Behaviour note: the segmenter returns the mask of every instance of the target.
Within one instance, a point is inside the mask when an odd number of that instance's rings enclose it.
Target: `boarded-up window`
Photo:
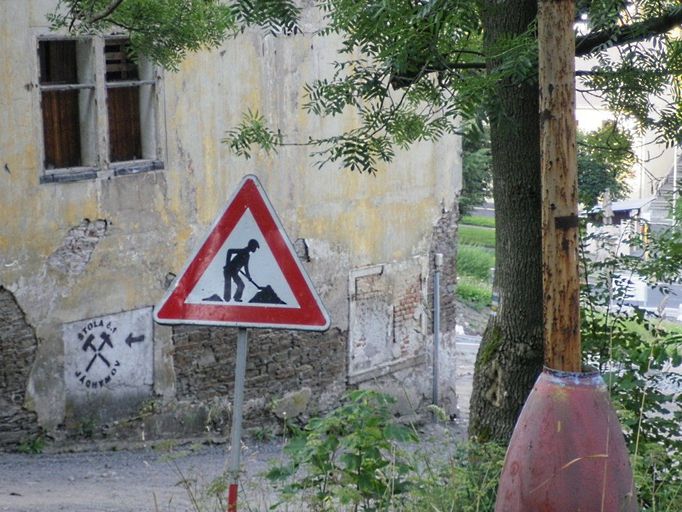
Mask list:
[[[105,47],[107,98],[109,125],[109,131],[110,161],[115,162],[142,159],[142,143],[140,113],[140,90],[142,86],[139,79],[138,66],[132,59],[128,50],[127,42],[123,40],[113,40],[106,43]]]
[[[43,122],[44,146],[44,164],[46,169],[78,166],[82,165],[81,150],[79,92],[77,61],[77,44],[75,40],[57,41],[40,41],[39,47],[41,95]]]
[[[57,39],[51,37],[38,41],[38,48],[43,134],[45,181],[80,179],[97,176],[98,171],[110,169],[117,175],[126,173],[129,168],[137,173],[141,169],[161,169],[156,131],[157,103],[155,70],[147,61],[132,59],[128,39],[117,37],[86,37]]]

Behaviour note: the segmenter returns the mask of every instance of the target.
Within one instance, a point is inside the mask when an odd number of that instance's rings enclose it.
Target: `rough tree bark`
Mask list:
[[[518,85],[503,81],[497,85],[496,104],[490,111],[494,197],[496,214],[496,267],[494,288],[499,292],[499,303],[496,315],[489,320],[477,358],[470,409],[469,436],[479,441],[509,441],[517,418],[530,390],[542,368],[543,359],[542,261],[539,101],[537,80],[532,80]],[[499,40],[526,32],[536,16],[537,6],[535,0],[515,0],[508,2],[485,0],[483,15],[486,47],[493,48]],[[491,59],[486,65],[490,70],[499,63]]]

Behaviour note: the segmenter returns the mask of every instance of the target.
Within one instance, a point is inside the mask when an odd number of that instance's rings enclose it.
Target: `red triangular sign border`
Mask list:
[[[217,218],[206,237],[192,256],[175,282],[155,309],[154,317],[157,322],[165,324],[190,324],[325,331],[330,325],[329,315],[300,262],[274,210],[257,178],[247,174],[224,210]],[[278,305],[277,307],[201,303],[196,305],[185,301],[240,220],[247,209],[251,212],[281,271],[300,307],[291,308]]]

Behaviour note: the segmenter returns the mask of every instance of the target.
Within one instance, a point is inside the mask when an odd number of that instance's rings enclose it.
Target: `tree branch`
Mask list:
[[[110,4],[107,7],[100,11],[91,15],[86,21],[89,24],[93,24],[109,16],[122,4],[124,0],[112,0]]]
[[[612,47],[641,41],[656,35],[666,33],[682,23],[682,6],[675,6],[670,9],[667,14],[630,25],[622,27],[618,27],[589,34],[576,38],[576,56],[584,56],[610,41]]]

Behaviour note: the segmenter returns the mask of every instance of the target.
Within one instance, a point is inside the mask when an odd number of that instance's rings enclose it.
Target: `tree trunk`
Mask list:
[[[490,107],[493,178],[493,191],[496,215],[496,267],[494,287],[500,296],[497,311],[489,320],[477,358],[470,409],[469,436],[474,440],[507,442],[512,434],[517,417],[542,367],[543,361],[543,316],[540,159],[539,98],[537,80],[521,83],[501,82],[497,84],[496,103]],[[483,0],[485,44],[491,54],[501,38],[513,37],[527,31],[536,17],[537,7],[535,0],[515,0],[508,2]],[[491,58],[487,65],[490,71],[499,62]]]

